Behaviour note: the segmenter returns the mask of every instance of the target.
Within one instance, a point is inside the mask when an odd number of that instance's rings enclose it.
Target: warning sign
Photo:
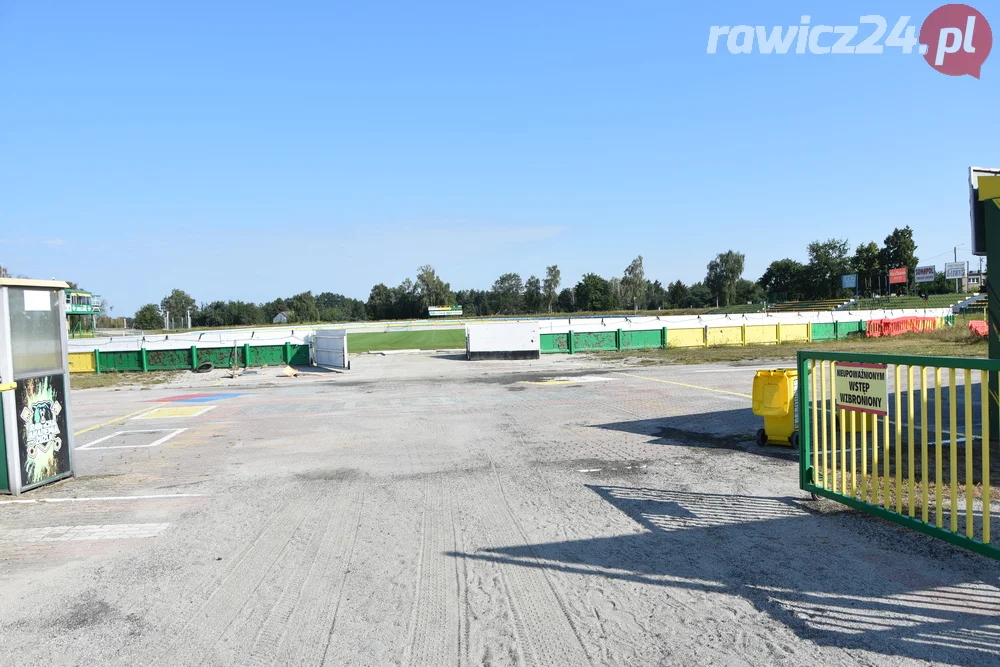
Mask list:
[[[880,415],[887,415],[887,396],[886,365],[882,364],[847,362],[839,362],[836,367],[836,378],[835,383],[837,408]]]

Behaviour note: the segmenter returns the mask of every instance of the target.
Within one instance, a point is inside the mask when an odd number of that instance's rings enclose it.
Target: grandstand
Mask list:
[[[707,314],[739,314],[758,313],[764,311],[766,308],[766,304],[762,303],[756,303],[754,304],[746,304],[732,305],[713,309]]]
[[[848,299],[832,299],[809,301],[788,301],[776,304],[768,308],[768,312],[808,312],[831,311],[848,304]]]
[[[884,310],[934,308],[949,308],[968,298],[968,294],[938,294],[927,296],[926,300],[919,296],[897,296],[859,299],[846,305],[840,309],[861,310]]]

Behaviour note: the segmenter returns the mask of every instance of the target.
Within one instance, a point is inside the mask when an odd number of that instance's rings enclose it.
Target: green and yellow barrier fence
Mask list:
[[[571,353],[593,351],[605,351],[668,348],[763,345],[840,339],[856,333],[864,334],[867,323],[863,321],[815,324],[785,324],[709,326],[695,328],[642,330],[612,330],[596,332],[574,332],[540,335],[540,352],[545,353]]]
[[[309,345],[285,343],[281,345],[250,346],[246,344],[233,347],[199,348],[195,346],[180,349],[147,349],[103,352],[98,349],[92,352],[68,354],[70,373],[92,372],[97,373],[112,371],[117,372],[135,371],[140,372],[180,370],[193,370],[207,361],[220,368],[285,365],[308,365],[310,361]]]
[[[990,375],[1000,371],[1000,360],[944,358],[798,351],[801,489],[997,559],[1000,554],[991,537],[991,501],[995,494],[991,481],[999,461],[990,457],[989,429],[991,396],[988,388]]]

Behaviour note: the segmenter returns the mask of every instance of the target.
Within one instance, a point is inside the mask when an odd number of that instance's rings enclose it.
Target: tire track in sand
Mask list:
[[[460,660],[459,592],[454,560],[448,553],[455,550],[451,505],[452,497],[447,484],[428,484],[424,491],[424,507],[421,531],[421,544],[414,591],[413,611],[403,663],[414,666],[458,664]]]
[[[318,491],[303,491],[288,500],[261,528],[245,550],[211,585],[203,588],[206,592],[197,611],[187,616],[187,620],[176,631],[162,631],[163,643],[146,648],[150,656],[147,661],[137,660],[135,656],[127,656],[127,664],[141,663],[162,665],[199,664],[207,657],[208,650],[218,639],[233,620],[307,517]]]
[[[496,563],[512,611],[514,630],[524,662],[535,665],[581,665],[592,664],[592,660],[563,602],[544,569],[544,564],[533,557],[529,559],[540,566],[533,567]],[[490,470],[478,473],[488,475],[472,488],[471,484],[467,496],[473,502],[476,514],[482,519],[486,548],[493,548],[530,546],[526,535],[518,522],[508,501],[497,469],[490,458]],[[483,560],[473,561],[473,568],[483,567]],[[490,552],[484,554],[488,560]]]

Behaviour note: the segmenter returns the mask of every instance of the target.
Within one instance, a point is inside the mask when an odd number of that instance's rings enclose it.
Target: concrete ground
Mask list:
[[[756,448],[749,396],[753,366],[646,367],[579,357],[547,357],[535,362],[466,362],[455,354],[355,356],[352,371],[279,378],[274,369],[238,378],[181,374],[170,385],[149,389],[74,391],[77,478],[0,502],[0,646],[20,664],[113,665],[803,665],[998,664],[1000,652],[1000,563],[830,503],[810,501],[797,487],[797,456],[787,448]]]

